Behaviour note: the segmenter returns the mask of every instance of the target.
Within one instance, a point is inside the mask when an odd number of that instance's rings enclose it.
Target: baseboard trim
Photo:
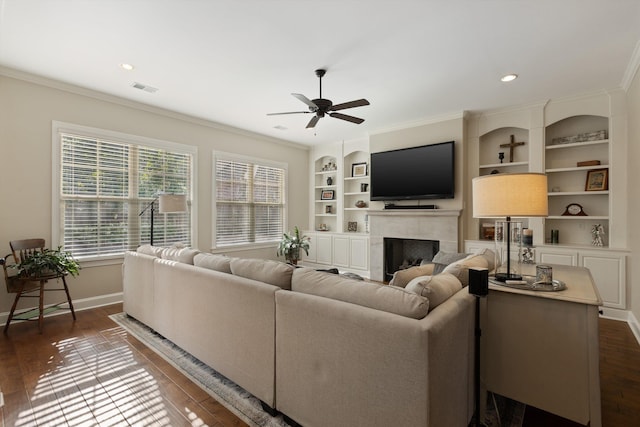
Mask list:
[[[639,344],[640,344],[640,324],[637,319],[633,313],[633,312],[629,311],[628,317],[627,321],[635,337]]]
[[[73,300],[74,309],[76,312],[122,302],[123,300],[123,293],[121,292],[116,293],[87,298],[83,299]],[[5,325],[10,312],[0,313],[0,325]],[[50,314],[45,317],[49,317],[68,313],[68,311],[59,311]],[[19,310],[22,311],[30,308],[26,307]],[[62,308],[67,304],[61,304]],[[21,322],[16,319],[16,323]]]

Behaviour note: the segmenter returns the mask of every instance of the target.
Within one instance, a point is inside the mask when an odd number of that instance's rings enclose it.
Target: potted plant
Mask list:
[[[18,275],[24,277],[36,278],[56,275],[60,275],[69,274],[73,276],[77,276],[81,267],[69,252],[64,251],[59,247],[56,249],[45,249],[35,252],[17,265]]]
[[[287,261],[295,265],[300,258],[300,250],[303,249],[307,255],[309,254],[310,240],[308,236],[304,235],[301,236],[298,227],[295,226],[293,234],[284,232],[283,237],[278,246],[277,253],[278,256],[284,255]]]

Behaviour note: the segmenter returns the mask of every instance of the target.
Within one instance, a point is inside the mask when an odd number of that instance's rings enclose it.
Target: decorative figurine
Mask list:
[[[501,164],[502,162],[503,164],[504,156],[505,158],[504,153],[505,152],[499,152],[499,157],[498,155]]]
[[[605,233],[604,231],[604,227],[600,224],[595,224],[592,228],[591,232],[593,237],[592,241],[592,245],[595,246],[601,247],[604,245],[603,241],[603,237]]]

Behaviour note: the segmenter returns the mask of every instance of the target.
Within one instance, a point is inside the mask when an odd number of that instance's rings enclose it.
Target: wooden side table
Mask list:
[[[482,371],[484,386],[488,390],[582,424],[597,427],[601,426],[601,403],[600,396],[598,323],[599,307],[603,303],[588,268],[553,265],[553,278],[565,282],[567,286],[566,290],[555,292],[545,292],[516,289],[490,284],[483,312]],[[535,265],[523,265],[523,274],[535,276]]]

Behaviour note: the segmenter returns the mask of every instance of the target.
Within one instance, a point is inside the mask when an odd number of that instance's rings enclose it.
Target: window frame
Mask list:
[[[190,214],[191,247],[198,247],[197,236],[197,198],[193,195],[197,195],[197,156],[198,150],[196,146],[162,140],[119,132],[58,121],[53,120],[52,125],[52,203],[51,207],[52,217],[52,248],[63,244],[62,238],[63,218],[61,201],[62,199],[61,176],[62,157],[61,152],[62,134],[73,134],[90,138],[104,139],[112,142],[190,154],[193,160],[190,179],[191,183],[191,194],[187,194],[191,204]],[[124,259],[124,254],[101,255],[82,258],[81,262],[83,267],[118,264]]]
[[[275,161],[267,159],[222,151],[214,150],[212,153],[212,170],[211,183],[212,187],[211,198],[211,219],[212,234],[211,238],[212,246],[211,250],[228,252],[241,251],[249,248],[253,249],[270,248],[276,247],[279,240],[264,242],[251,242],[229,245],[218,246],[217,242],[217,185],[216,181],[217,165],[217,160],[225,160],[249,163],[261,166],[268,167],[279,168],[284,170],[283,208],[283,232],[287,230],[288,224],[288,207],[289,209],[288,180],[289,176],[288,163]]]

